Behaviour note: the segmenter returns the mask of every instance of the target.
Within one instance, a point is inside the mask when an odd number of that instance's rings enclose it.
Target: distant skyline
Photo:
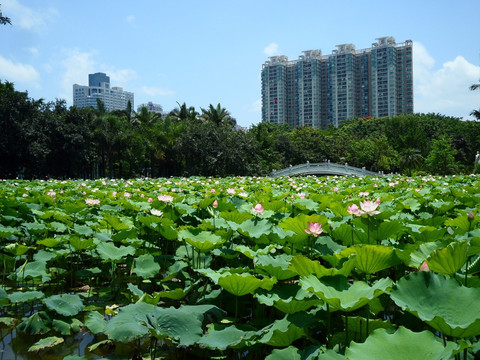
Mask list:
[[[460,0],[456,2],[441,0],[435,2],[406,0],[394,6],[392,2],[343,0],[328,2],[300,0],[296,2],[286,1],[247,0],[240,2],[219,1],[161,1],[145,0],[134,3],[122,0],[112,1],[0,0],[2,13],[11,19],[12,25],[0,25],[0,80],[13,82],[17,91],[27,91],[32,98],[50,101],[60,98],[72,106],[72,84],[88,85],[88,73],[103,72],[110,76],[112,86],[118,86],[135,93],[135,106],[151,101],[161,105],[166,112],[185,102],[198,110],[219,103],[228,110],[241,126],[248,127],[261,121],[261,67],[269,56],[285,55],[293,61],[305,50],[320,49],[324,55],[331,54],[337,44],[352,43],[359,49],[368,48],[378,37],[393,36],[397,42],[412,40],[414,44],[414,112],[431,112],[471,119],[470,111],[480,108],[480,92],[469,91],[469,86],[480,81],[480,44],[477,27],[480,2],[476,0]]]

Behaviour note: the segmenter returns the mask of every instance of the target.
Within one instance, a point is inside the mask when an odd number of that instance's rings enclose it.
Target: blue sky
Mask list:
[[[120,0],[73,1],[67,0],[0,0],[2,14],[12,19],[12,25],[0,26],[0,80],[14,82],[16,90],[27,91],[34,99],[43,98],[48,101],[63,98],[72,106],[72,87],[74,83],[88,85],[88,73],[104,72],[111,77],[111,86],[120,86],[135,93],[135,106],[150,101],[161,104],[167,112],[183,102],[198,109],[219,103],[228,110],[240,125],[248,127],[261,121],[261,90],[260,73],[262,65],[272,55],[285,55],[294,61],[304,50],[321,49],[324,55],[330,54],[337,44],[352,43],[359,49],[368,48],[378,37],[393,36],[397,42],[414,41],[414,82],[415,112],[431,112],[471,119],[469,112],[480,107],[480,91],[472,92],[467,87],[480,81],[480,33],[478,29],[479,0],[435,1],[417,0],[389,1],[385,0],[285,1],[250,0],[230,1],[139,0],[135,2]]]

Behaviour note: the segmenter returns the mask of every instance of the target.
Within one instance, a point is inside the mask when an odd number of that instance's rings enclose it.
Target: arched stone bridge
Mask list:
[[[273,177],[284,176],[307,175],[340,175],[363,176],[384,176],[383,172],[374,172],[366,170],[365,167],[361,168],[350,166],[346,163],[344,165],[328,162],[320,163],[309,163],[291,166],[281,170],[275,170],[269,175]]]

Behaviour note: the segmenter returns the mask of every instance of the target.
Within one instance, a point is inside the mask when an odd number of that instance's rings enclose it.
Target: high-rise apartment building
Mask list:
[[[99,99],[105,104],[105,108],[107,111],[120,110],[126,110],[129,100],[134,109],[134,94],[131,92],[123,91],[123,88],[119,87],[114,87],[110,88],[110,78],[104,73],[95,73],[93,74],[89,74],[89,85],[87,86],[75,84],[73,86],[73,105],[79,107],[90,107],[97,108],[97,99]]]
[[[321,49],[305,51],[297,60],[291,61],[284,55],[271,57],[263,65],[261,74],[262,84],[262,121],[280,124],[287,123],[293,127],[306,126],[324,129],[330,125],[338,126],[343,120],[355,117],[386,117],[406,113],[413,113],[413,93],[412,42],[408,40],[398,45],[393,37],[381,37],[368,49],[356,50],[354,44],[341,44],[329,55],[322,55]]]

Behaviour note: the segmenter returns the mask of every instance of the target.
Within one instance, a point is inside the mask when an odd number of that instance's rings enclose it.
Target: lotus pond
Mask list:
[[[407,178],[398,176],[351,178],[332,177],[262,178],[249,177],[68,181],[0,181],[0,261],[2,281],[0,287],[0,359],[211,359],[475,359],[480,349],[480,229],[479,224],[480,176],[468,176]]]

